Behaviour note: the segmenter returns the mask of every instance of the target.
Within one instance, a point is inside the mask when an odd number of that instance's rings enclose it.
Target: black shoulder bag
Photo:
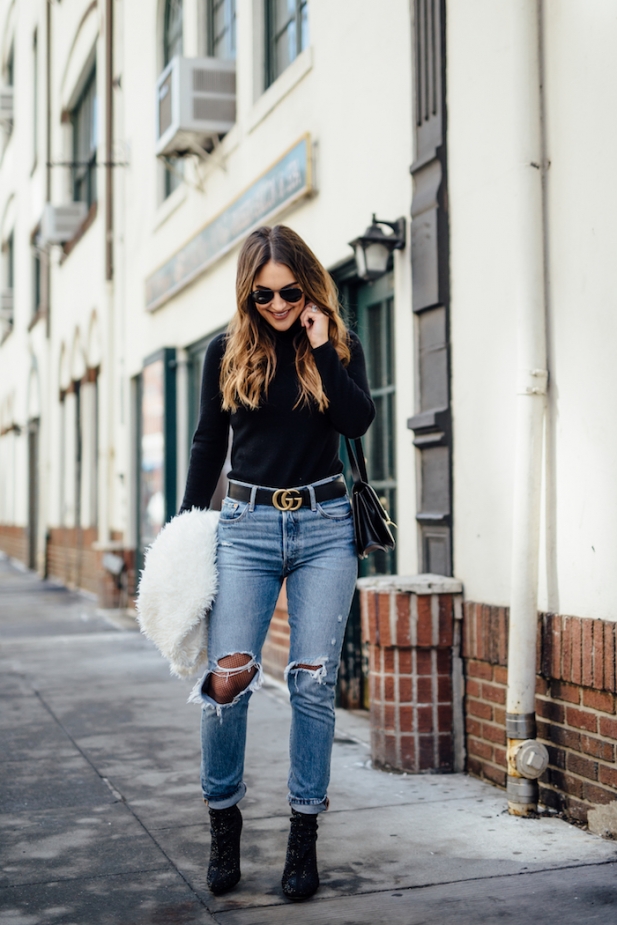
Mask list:
[[[361,439],[356,439],[352,442],[346,437],[346,444],[353,480],[351,501],[358,558],[363,559],[372,551],[381,550],[385,551],[394,549],[395,542],[389,527],[395,526],[384,509],[368,480],[362,443]]]

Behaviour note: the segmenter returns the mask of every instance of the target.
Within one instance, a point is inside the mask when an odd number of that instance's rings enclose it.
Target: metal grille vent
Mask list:
[[[218,99],[211,97],[203,98],[193,97],[193,118],[197,120],[212,121],[235,122],[236,116],[236,105],[234,99]]]
[[[193,92],[207,93],[235,94],[236,90],[236,72],[201,68],[195,68],[193,71]]]
[[[12,289],[7,289],[0,292],[0,318],[7,320],[12,320],[14,305],[14,294]]]
[[[13,121],[14,105],[14,98],[13,87],[4,87],[0,92],[0,123],[9,123]]]

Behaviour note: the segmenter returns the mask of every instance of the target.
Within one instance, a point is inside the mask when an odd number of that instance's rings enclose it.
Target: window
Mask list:
[[[41,251],[35,244],[32,249],[32,315],[33,319],[41,310],[42,306],[42,270]]]
[[[6,267],[5,272],[6,288],[12,292],[14,287],[14,234],[13,231],[7,239],[5,253]]]
[[[165,8],[164,18],[163,53],[165,66],[177,55],[182,55],[183,49],[183,0],[167,0]]]
[[[4,82],[6,87],[14,88],[14,44],[12,44],[9,51],[5,67]],[[15,108],[13,105],[13,114],[10,121],[7,120],[4,125],[5,137],[7,142],[12,133],[14,121]]]
[[[309,34],[308,29],[308,0],[266,0],[266,87],[270,85],[308,45]]]
[[[368,379],[376,411],[375,419],[364,440],[368,472],[371,483],[395,523],[397,519],[396,483],[394,332],[393,277],[391,272],[374,283],[360,287],[357,299],[358,333],[364,347]],[[396,551],[379,551],[363,562],[365,569],[364,574],[392,574],[396,572]]]
[[[35,165],[38,158],[38,112],[39,108],[38,91],[38,74],[39,70],[38,55],[38,32],[35,30],[33,38],[33,160]]]
[[[84,201],[89,208],[97,199],[96,174],[97,136],[97,106],[96,83],[96,70],[94,67],[87,80],[81,95],[71,114],[71,119],[73,130],[73,150],[72,154],[73,166],[73,201]]]
[[[236,54],[236,0],[208,0],[208,55],[228,60],[235,60]]]
[[[147,546],[151,544],[162,527],[177,512],[176,478],[176,351],[172,348],[165,348],[146,360],[139,380],[138,403],[138,467],[138,523],[140,556]]]
[[[163,40],[163,63],[166,67],[174,57],[183,54],[183,0],[166,0],[164,15]],[[168,197],[182,182],[182,162],[177,158],[165,158],[166,163],[164,181],[164,198]]]
[[[6,64],[6,86],[14,86],[14,45],[11,45]]]
[[[0,315],[1,326],[0,333],[0,338],[4,338],[10,331],[13,325],[14,311],[14,236],[12,231],[3,246],[3,286],[1,294]]]

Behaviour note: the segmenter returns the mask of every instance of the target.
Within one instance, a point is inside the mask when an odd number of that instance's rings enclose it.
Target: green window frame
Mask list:
[[[376,418],[363,440],[369,479],[378,494],[385,499],[391,518],[396,522],[397,500],[396,476],[395,409],[396,398],[394,356],[395,333],[394,328],[393,278],[392,272],[371,284],[362,283],[357,277],[355,261],[351,260],[331,273],[337,285],[347,326],[358,334],[364,349],[371,392],[376,406]],[[369,708],[369,661],[368,644],[362,643],[359,596],[356,591],[346,630],[337,689],[337,704],[349,708]],[[395,574],[397,570],[396,550],[386,553],[372,553],[358,564],[361,578],[376,574]],[[341,442],[341,458],[344,462],[346,480],[351,487],[351,474],[343,439]]]
[[[165,68],[173,58],[183,54],[183,0],[166,0],[163,19],[163,64]],[[173,191],[179,187],[183,181],[183,165],[180,158],[165,158],[166,165],[164,172],[164,199],[169,197]]]
[[[89,74],[79,98],[71,113],[73,136],[72,158],[73,162],[72,173],[73,200],[85,202],[89,209],[97,200],[97,188],[96,165],[98,138],[97,125],[97,114],[96,65]]]
[[[309,44],[308,0],[265,0],[266,25],[266,63],[265,86],[269,87]]]
[[[208,0],[207,14],[208,18],[207,27],[207,52],[209,56],[227,60],[235,60],[236,56],[236,0]]]
[[[397,522],[396,431],[396,380],[394,354],[394,313],[393,274],[389,273],[376,282],[360,287],[357,296],[357,332],[364,348],[369,385],[376,410],[375,419],[364,439],[368,475],[371,483],[390,515],[392,521]],[[388,552],[377,551],[363,561],[363,574],[396,574],[396,549]]]

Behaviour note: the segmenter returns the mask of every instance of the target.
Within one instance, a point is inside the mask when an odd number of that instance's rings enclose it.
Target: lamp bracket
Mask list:
[[[392,245],[393,249],[402,249],[405,247],[406,239],[406,221],[404,217],[401,217],[393,222],[376,219],[376,213],[373,213],[372,218],[372,223],[378,225],[384,225],[390,227],[397,239],[396,244],[393,240]]]

